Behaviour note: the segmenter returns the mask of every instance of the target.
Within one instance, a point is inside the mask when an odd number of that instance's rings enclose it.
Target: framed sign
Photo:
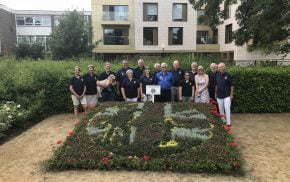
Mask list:
[[[152,99],[153,104],[154,103],[155,97],[155,95],[160,95],[161,93],[161,89],[160,85],[146,85],[146,95],[151,95]]]
[[[161,89],[160,85],[146,85],[146,94],[149,95],[160,95],[161,93]]]

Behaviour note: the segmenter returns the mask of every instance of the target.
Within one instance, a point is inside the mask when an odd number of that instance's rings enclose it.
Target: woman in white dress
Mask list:
[[[208,87],[209,79],[208,75],[204,73],[204,69],[202,65],[198,66],[198,71],[196,76],[195,77],[195,84],[196,88],[195,97],[195,102],[198,103],[209,103],[209,96]]]

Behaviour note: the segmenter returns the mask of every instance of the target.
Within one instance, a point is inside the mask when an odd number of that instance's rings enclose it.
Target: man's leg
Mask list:
[[[224,106],[224,99],[221,99],[217,98],[218,106],[220,114],[224,114],[223,115],[225,114],[224,109],[225,111]]]
[[[72,95],[71,96],[73,102],[74,108],[74,113],[76,121],[79,121],[78,111],[78,107],[80,103],[76,96]]]
[[[175,87],[172,86],[171,89],[171,101],[174,102],[175,100],[175,93],[176,95],[175,91]]]
[[[226,119],[226,123],[227,125],[231,125],[231,101],[230,97],[228,97],[224,99],[225,114]]]

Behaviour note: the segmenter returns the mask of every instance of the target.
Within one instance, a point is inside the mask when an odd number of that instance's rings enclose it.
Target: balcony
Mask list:
[[[197,36],[197,42],[195,43],[200,44],[217,44],[218,42],[218,37],[214,36]]]
[[[197,47],[197,51],[200,52],[219,52],[220,50],[220,46],[218,44],[218,37],[214,36],[197,36],[197,42],[196,40]]]
[[[104,36],[104,45],[129,45],[129,37],[127,36]]]

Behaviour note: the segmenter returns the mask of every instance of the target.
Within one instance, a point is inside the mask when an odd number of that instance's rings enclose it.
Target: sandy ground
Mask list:
[[[237,177],[216,175],[196,174],[183,174],[167,172],[160,173],[154,172],[146,172],[108,171],[76,171],[54,172],[46,172],[43,168],[42,162],[50,157],[54,146],[57,140],[63,139],[74,126],[73,119],[73,115],[68,114],[64,115],[58,115],[48,118],[22,134],[0,146],[0,182],[16,182],[25,181],[29,182],[40,181],[56,182],[79,181],[99,182],[104,181],[112,181],[135,182],[148,181],[153,182],[157,181],[176,182],[188,182],[192,181],[197,182],[239,182],[243,181],[262,182],[290,182],[290,114],[268,114],[256,115],[252,114],[236,115],[233,116],[233,125],[232,129],[245,160],[245,165],[246,177]]]

